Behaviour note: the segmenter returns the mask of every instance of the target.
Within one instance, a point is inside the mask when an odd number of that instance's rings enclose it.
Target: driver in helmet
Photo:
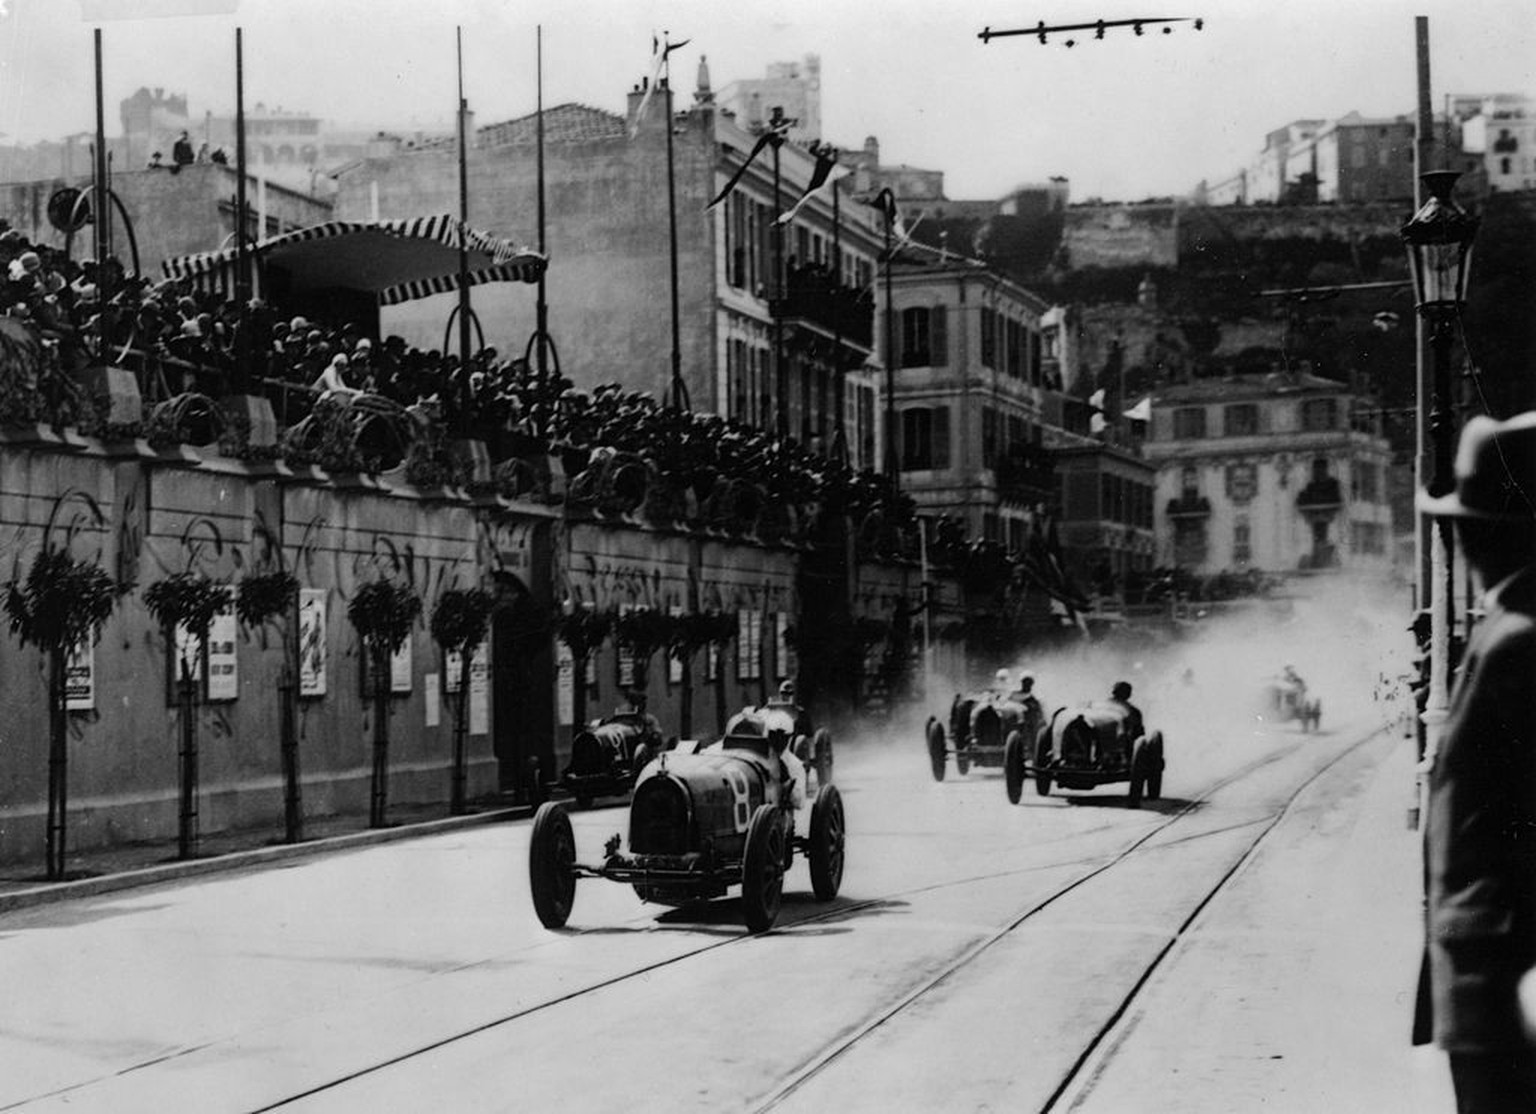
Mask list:
[[[1134,740],[1146,734],[1142,714],[1138,707],[1130,702],[1132,687],[1130,683],[1122,680],[1112,686],[1110,703],[1124,711],[1126,732],[1130,740]]]
[[[803,762],[794,752],[787,738],[778,754],[784,769],[784,776],[789,786],[791,804],[796,810],[806,805],[806,772]],[[795,711],[795,732],[801,734],[805,712],[795,704],[795,688],[793,680],[786,679],[779,687],[777,697],[769,703],[793,707]]]
[[[1005,668],[999,668],[994,675],[994,682],[993,689],[999,695],[1006,695],[1010,690],[1012,682],[1009,670]]]

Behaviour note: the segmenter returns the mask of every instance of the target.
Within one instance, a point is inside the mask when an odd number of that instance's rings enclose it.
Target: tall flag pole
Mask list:
[[[470,335],[470,293],[467,239],[468,203],[467,168],[467,104],[463,90],[462,27],[456,27],[458,98],[458,135],[460,226],[458,235],[459,257],[458,285],[459,301],[460,391],[467,393],[469,381]]]
[[[679,411],[692,408],[681,371],[678,251],[673,124],[674,120],[673,97],[670,81],[670,53],[688,41],[674,45],[667,42],[667,32],[663,32],[662,62],[663,72],[662,76],[665,120],[668,198],[671,317],[671,374],[670,405]]]
[[[843,291],[842,266],[840,196],[841,190],[839,181],[834,177],[831,181],[833,218],[832,285],[834,304],[833,386],[835,412],[833,418],[833,431],[829,454],[841,463],[846,462],[847,441],[844,417],[846,402],[846,374],[843,351],[843,312],[840,304]]]
[[[784,243],[785,229],[780,219],[782,215],[782,187],[780,151],[787,137],[789,121],[784,118],[780,106],[775,106],[771,114],[769,127],[766,133],[773,155],[773,239],[774,261],[773,352],[775,368],[775,433],[782,437],[788,435],[788,373],[783,346],[783,317],[785,292]]]
[[[537,27],[536,88],[536,132],[538,244],[540,253],[547,259],[546,237],[544,119],[543,114],[542,76],[542,24]],[[536,365],[539,384],[546,384],[548,374],[546,348],[548,321],[546,269],[540,272],[537,291],[536,314]]]
[[[107,263],[111,250],[110,208],[103,88],[102,33],[100,27],[94,30],[95,94],[96,100],[95,183],[92,213],[94,220],[94,248],[97,270],[98,303],[102,309],[99,315],[98,357],[103,365],[110,363],[109,352],[112,329],[112,297],[115,292],[111,288],[110,277],[112,273]]]
[[[243,89],[243,44],[242,29],[237,26],[235,41],[236,65],[236,204],[235,225],[237,249],[235,295],[239,310],[239,342],[236,347],[237,394],[249,391],[250,343],[251,258],[248,249],[247,157]]]

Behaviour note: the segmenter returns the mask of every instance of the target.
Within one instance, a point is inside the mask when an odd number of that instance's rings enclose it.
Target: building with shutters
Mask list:
[[[1155,391],[1146,456],[1158,468],[1155,510],[1158,563],[1201,575],[1259,570],[1272,573],[1337,569],[1383,573],[1391,569],[1393,524],[1388,498],[1389,444],[1380,432],[1378,412],[1345,384],[1297,371],[1186,382]]]

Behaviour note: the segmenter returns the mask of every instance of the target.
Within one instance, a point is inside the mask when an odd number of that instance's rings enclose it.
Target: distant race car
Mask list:
[[[1000,694],[988,689],[956,695],[949,710],[948,727],[936,716],[929,718],[926,728],[926,741],[934,780],[944,780],[948,756],[953,755],[956,772],[964,776],[972,765],[995,768],[1003,765],[1007,743],[1016,733],[1030,749],[1044,724],[1044,714],[1038,698],[1029,695],[1017,700],[1018,694]]]
[[[1026,778],[1033,777],[1039,796],[1049,795],[1053,785],[1067,789],[1089,789],[1112,783],[1128,783],[1128,805],[1138,808],[1144,798],[1154,801],[1160,797],[1164,767],[1164,743],[1161,731],[1136,728],[1135,717],[1124,706],[1112,700],[1058,708],[1035,743],[1032,756],[1021,741],[1009,747],[1004,764],[1006,789],[1010,801],[1018,804]]]
[[[793,741],[792,726],[780,709],[748,708],[732,718],[721,741],[702,750],[691,740],[657,756],[642,771],[630,804],[627,854],[616,832],[607,842],[600,862],[578,862],[570,816],[558,802],[546,802],[536,813],[530,842],[530,879],[534,908],[543,926],[556,929],[568,923],[578,878],[602,878],[631,884],[641,900],[678,906],[725,895],[729,887],[740,885],[742,916],[750,932],[765,932],[778,918],[785,876],[798,850],[808,861],[812,888],[817,900],[829,901],[837,895],[843,875],[845,838],[844,808],[837,786],[823,781],[812,798],[798,786],[781,756]]]
[[[1261,687],[1259,705],[1256,717],[1261,722],[1283,723],[1297,721],[1304,732],[1319,730],[1321,715],[1321,701],[1308,696],[1307,686],[1298,676],[1281,674],[1265,679]]]
[[[588,808],[595,798],[628,794],[644,766],[668,745],[655,719],[644,712],[620,710],[611,716],[594,721],[573,737],[570,763],[560,777],[560,785],[574,797],[579,808]]]

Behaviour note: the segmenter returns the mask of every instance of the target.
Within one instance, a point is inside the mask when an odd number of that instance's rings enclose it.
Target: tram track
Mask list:
[[[1054,890],[1011,921],[976,942],[876,1016],[869,1019],[787,1077],[779,1086],[746,1108],[752,1114],[762,1114],[780,1107],[813,1079],[829,1069],[882,1028],[923,1001],[1062,898],[1125,861],[1220,790],[1284,756],[1278,752],[1252,762],[1207,787],[1200,796],[1100,864]],[[1047,1114],[1063,1109],[1063,1099],[1077,1095],[1087,1067],[1116,1031],[1145,988],[1206,909],[1227,888],[1304,793],[1325,774],[1381,733],[1373,730],[1342,749],[1286,795],[1284,802],[1264,821],[1238,857],[1198,899],[1081,1050],[1038,1111]]]
[[[1000,940],[1062,898],[1141,851],[1145,845],[1204,805],[1217,792],[1288,756],[1292,747],[1263,754],[1205,786],[1198,795],[1116,849],[1082,859],[1067,859],[1025,867],[948,879],[846,903],[824,911],[805,913],[771,931],[768,935],[843,921],[910,897],[1081,864],[1087,866],[1071,880],[1059,885],[1013,920],[967,948],[932,976],[789,1076],[781,1086],[746,1108],[755,1112],[773,1109],[886,1022],[917,1003],[955,973],[972,964]],[[455,1032],[252,1110],[249,1114],[266,1114],[343,1087],[347,1084],[558,1007],[600,998],[603,993],[725,949],[746,946],[760,937],[742,935],[716,940]],[[570,930],[569,935],[578,937],[612,930],[598,927]],[[1324,770],[1372,737],[1367,736],[1336,755]],[[1284,807],[1264,827],[1266,833],[1283,813]]]

